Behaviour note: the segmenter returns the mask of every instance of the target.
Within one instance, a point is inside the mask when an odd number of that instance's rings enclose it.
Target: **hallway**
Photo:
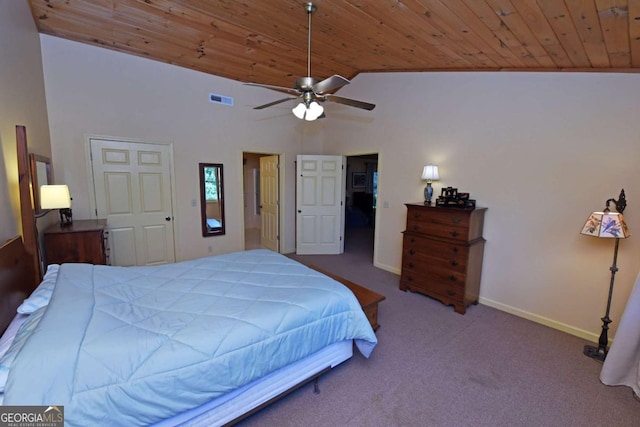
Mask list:
[[[373,264],[374,234],[374,227],[350,227],[345,229],[345,250],[343,256],[347,256],[352,259],[352,262],[365,263]],[[258,249],[262,247],[260,243],[260,229],[245,229],[245,250]],[[331,257],[336,255],[327,255]]]

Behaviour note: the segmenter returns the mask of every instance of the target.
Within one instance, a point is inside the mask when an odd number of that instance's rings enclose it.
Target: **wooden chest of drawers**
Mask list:
[[[71,226],[61,227],[59,223],[52,225],[43,232],[44,236],[44,243],[46,260],[47,264],[59,264],[73,262],[77,263],[108,264],[107,238],[108,232],[106,228],[106,220],[100,219],[98,220],[74,220]]]
[[[472,210],[455,208],[438,207],[415,203],[407,205],[407,220],[403,240],[403,250],[400,289],[423,293],[448,305],[453,305],[456,312],[464,314],[467,306],[478,302],[485,239],[482,237],[485,208],[477,208]]]

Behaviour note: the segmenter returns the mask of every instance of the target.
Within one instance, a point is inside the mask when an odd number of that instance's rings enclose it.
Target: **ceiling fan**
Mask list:
[[[296,80],[293,88],[254,83],[244,83],[247,85],[261,87],[293,95],[288,97],[255,107],[253,109],[262,109],[291,100],[301,98],[300,103],[291,110],[297,118],[309,121],[324,117],[324,108],[319,104],[325,101],[329,101],[350,106],[367,110],[374,110],[375,104],[365,102],[338,96],[328,93],[337,89],[350,83],[348,79],[336,74],[320,81],[311,76],[311,27],[312,15],[318,8],[310,2],[303,5],[308,14],[308,49],[307,76],[298,78]]]

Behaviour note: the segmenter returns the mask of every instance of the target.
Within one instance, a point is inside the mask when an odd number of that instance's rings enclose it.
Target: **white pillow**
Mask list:
[[[27,339],[39,323],[40,319],[46,310],[46,306],[36,310],[35,310],[19,328],[11,345],[0,361],[0,393],[5,391],[4,390],[10,368],[17,355],[22,348]]]
[[[48,305],[54,289],[59,268],[59,264],[53,264],[48,266],[47,271],[41,283],[23,303],[17,308],[17,312],[21,314],[30,314],[42,307]]]

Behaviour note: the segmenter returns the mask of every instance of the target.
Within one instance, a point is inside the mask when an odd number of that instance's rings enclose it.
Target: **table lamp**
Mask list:
[[[62,227],[70,226],[72,223],[72,219],[71,200],[69,190],[67,185],[42,185],[40,188],[40,199],[41,209],[46,210],[59,209],[60,217],[60,223]]]
[[[427,184],[424,191],[425,205],[430,205],[433,194],[433,189],[431,185],[433,180],[439,180],[438,165],[425,165],[423,169],[422,176],[422,180],[427,180]]]

